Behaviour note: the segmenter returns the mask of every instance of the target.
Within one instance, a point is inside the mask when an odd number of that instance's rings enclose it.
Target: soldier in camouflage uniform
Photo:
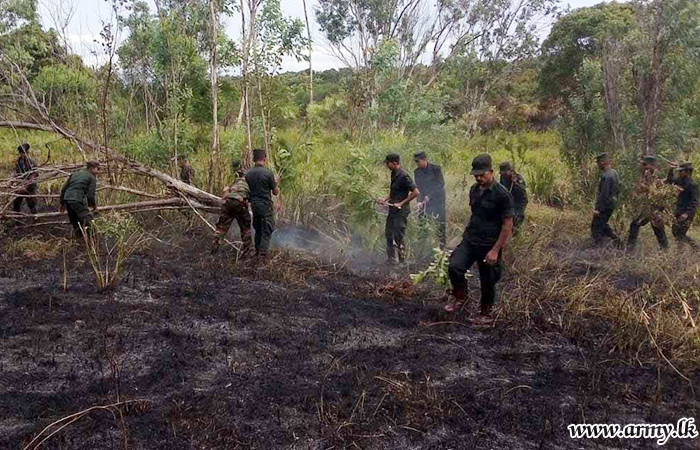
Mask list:
[[[70,222],[74,229],[77,236],[82,236],[84,230],[89,231],[91,216],[88,206],[95,212],[97,208],[95,196],[97,185],[96,176],[99,172],[99,162],[90,161],[86,163],[86,168],[80,170],[72,174],[62,188],[60,196],[60,208],[61,212],[67,210]]]
[[[15,173],[24,181],[36,178],[37,174],[33,171],[36,167],[36,162],[28,156],[30,146],[27,142],[17,148],[20,156],[17,159],[15,167]],[[13,212],[20,212],[22,203],[26,199],[27,204],[32,214],[36,214],[36,197],[24,197],[20,196],[15,199],[13,203]],[[31,183],[18,192],[18,194],[32,196],[36,195],[38,188],[37,183]]]
[[[650,223],[661,249],[668,249],[668,240],[665,231],[663,215],[664,208],[664,204],[644,204],[649,202],[648,194],[654,189],[663,188],[664,181],[657,176],[656,167],[656,158],[652,156],[645,156],[642,161],[642,175],[636,190],[638,198],[635,201],[642,204],[645,210],[639,215],[633,219],[630,226],[627,244],[627,249],[632,250],[635,248],[640,228]]]
[[[678,194],[675,214],[676,220],[672,228],[673,234],[679,244],[688,244],[695,250],[700,248],[696,242],[686,235],[694,219],[698,206],[698,188],[692,178],[693,167],[691,162],[686,162],[679,165],[673,163],[668,173],[667,182],[676,185],[678,190]],[[674,177],[674,167],[678,167],[679,172],[678,177]]]
[[[187,156],[180,156],[179,161],[181,170],[180,173],[180,180],[189,185],[193,185],[193,180],[195,176],[195,171],[189,163]]]
[[[212,250],[212,254],[216,253],[234,220],[238,222],[242,242],[241,255],[244,256],[248,255],[252,244],[251,229],[251,218],[249,210],[250,189],[246,180],[246,171],[241,168],[241,163],[238,159],[231,163],[236,177],[232,185],[224,189],[224,200],[217,225],[216,235]]]

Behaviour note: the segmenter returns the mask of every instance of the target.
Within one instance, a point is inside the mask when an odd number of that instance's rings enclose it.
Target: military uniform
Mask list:
[[[670,169],[668,173],[667,182],[678,186],[679,190],[677,199],[675,212],[676,220],[672,227],[672,232],[674,236],[679,244],[689,244],[694,250],[699,248],[697,243],[687,235],[695,216],[698,206],[698,188],[694,181],[690,176],[683,178],[675,178],[673,169]],[[680,170],[687,169],[692,170],[692,166],[689,162],[680,166]],[[687,219],[683,220],[681,218],[683,214],[687,215]]]
[[[422,221],[432,217],[437,221],[438,227],[438,235],[441,248],[446,247],[446,205],[445,184],[443,174],[440,166],[429,162],[426,168],[417,167],[414,171],[414,176],[415,184],[418,188],[420,193],[418,199],[419,202],[424,202],[426,197],[430,197],[421,213],[420,211],[419,217]],[[425,156],[422,153],[415,156]]]
[[[275,229],[275,225],[272,196],[272,192],[277,186],[274,176],[272,171],[260,165],[256,165],[247,172],[245,178],[250,190],[250,199],[253,215],[253,227],[255,230],[255,248],[257,254],[266,255],[269,248],[271,237]]]
[[[15,173],[24,181],[36,178],[37,174],[32,172],[36,166],[36,162],[25,153],[22,153],[16,162],[15,169]],[[16,197],[13,203],[13,212],[20,212],[22,203],[26,198],[26,202],[32,214],[36,214],[36,197]],[[19,191],[18,194],[23,195],[36,195],[38,188],[37,183],[31,183]]]
[[[500,251],[495,267],[488,265],[485,261],[486,256],[498,241],[504,219],[515,216],[515,212],[513,198],[503,185],[494,180],[490,186],[484,189],[477,184],[471,187],[469,201],[472,213],[468,224],[464,232],[462,241],[450,256],[448,271],[454,294],[456,299],[463,300],[466,296],[467,284],[465,274],[473,264],[477,262],[481,283],[481,309],[483,313],[487,313],[495,303],[496,295],[496,284],[502,277],[502,263]]]
[[[520,225],[524,222],[526,208],[529,201],[528,198],[526,184],[520,175],[515,174],[512,181],[501,174],[500,182],[509,192],[513,198],[514,206],[514,218],[513,233],[514,235],[518,233]]]
[[[187,184],[191,185],[193,184],[193,180],[195,176],[195,170],[188,164],[185,165],[185,166],[181,168],[180,177],[181,181],[182,181]]]
[[[608,222],[614,212],[616,205],[616,199],[620,190],[620,179],[618,174],[613,168],[608,168],[603,170],[600,176],[595,209],[600,213],[593,217],[591,225],[591,232],[596,243],[601,243],[605,237],[613,240],[618,245],[622,244],[619,238],[613,231]]]
[[[225,195],[217,225],[215,246],[217,247],[228,231],[234,220],[239,224],[241,238],[243,245],[241,251],[242,254],[247,254],[251,247],[252,242],[251,233],[251,219],[249,209],[250,189],[245,177],[245,172],[240,171],[236,179]]]
[[[88,207],[93,208],[96,206],[95,193],[96,195],[96,178],[89,169],[81,169],[71,175],[61,190],[60,199],[60,204],[66,208],[69,218],[71,224],[78,235],[82,234],[81,229],[89,229],[91,217]]]
[[[389,206],[389,213],[386,220],[385,231],[385,235],[387,243],[387,255],[390,261],[393,261],[397,252],[400,263],[405,259],[404,248],[404,241],[410,210],[410,203],[406,202],[400,209],[394,206]],[[392,171],[391,176],[390,195],[387,203],[397,204],[406,199],[416,187],[410,176],[403,170],[399,168]]]
[[[659,205],[654,204],[647,205],[651,212],[646,212],[639,215],[632,220],[630,226],[627,244],[628,249],[634,249],[638,236],[640,228],[650,224],[659,245],[663,249],[668,248],[668,240],[666,235],[663,217],[661,217],[664,210],[664,205]],[[656,174],[654,169],[644,171],[636,190],[642,197],[635,200],[643,202],[649,201],[643,197],[648,191],[664,182]],[[655,164],[655,158],[646,156],[645,160],[650,164]]]

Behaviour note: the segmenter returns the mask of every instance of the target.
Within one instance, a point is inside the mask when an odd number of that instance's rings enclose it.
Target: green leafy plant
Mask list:
[[[133,216],[127,213],[114,212],[101,216],[92,222],[89,232],[82,233],[89,262],[96,277],[96,286],[101,293],[116,284],[123,269],[123,265],[126,259],[147,242],[144,231]]]
[[[431,279],[439,286],[446,289],[450,286],[450,282],[448,272],[448,267],[450,252],[442,250],[439,248],[433,248],[434,253],[433,260],[426,270],[415,274],[411,274],[410,277],[415,285]]]

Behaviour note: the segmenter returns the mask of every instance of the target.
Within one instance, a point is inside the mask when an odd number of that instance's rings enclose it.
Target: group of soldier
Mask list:
[[[481,287],[480,313],[475,321],[487,321],[496,299],[496,285],[502,275],[502,253],[511,235],[516,235],[525,218],[528,196],[525,182],[508,161],[499,165],[500,181],[496,180],[490,155],[482,154],[473,159],[471,172],[476,182],[469,191],[470,218],[459,245],[450,253],[448,272],[452,286],[451,301],[443,308],[449,312],[458,311],[464,304],[467,292],[466,272],[476,263],[479,271]],[[275,225],[272,195],[279,195],[278,181],[266,165],[266,151],[257,149],[253,151],[253,167],[244,171],[239,160],[232,163],[235,175],[233,183],[225,189],[211,252],[216,254],[234,220],[239,225],[242,244],[241,254],[261,260],[266,259]],[[440,248],[446,247],[446,202],[445,183],[441,167],[430,162],[425,152],[414,153],[415,164],[414,180],[401,168],[400,155],[393,153],[387,154],[384,163],[391,172],[389,197],[378,202],[388,207],[385,230],[388,264],[402,263],[405,257],[404,243],[411,203],[416,198],[420,222],[435,220]],[[636,190],[642,193],[648,192],[658,185],[672,185],[678,189],[672,233],[680,245],[686,244],[697,250],[698,246],[687,234],[698,208],[698,189],[692,177],[693,163],[671,164],[665,181],[657,176],[657,158],[647,155],[641,162],[642,175]],[[79,235],[88,230],[91,216],[89,208],[96,210],[95,195],[100,164],[90,160],[85,168],[73,173],[63,186],[60,196],[60,209],[68,213],[69,220]],[[608,154],[601,154],[596,158],[600,173],[597,195],[591,226],[592,237],[599,245],[610,239],[619,248],[625,247],[608,223],[616,208],[620,187],[620,178]],[[650,224],[661,248],[669,247],[662,214],[667,207],[662,204],[653,204],[631,221],[627,249],[634,249],[641,227]],[[16,165],[16,173],[27,181],[26,186],[14,202],[14,209],[18,213],[25,198],[32,213],[36,213],[36,184],[28,182],[36,176],[34,160],[29,157],[29,143],[18,147],[19,155]],[[195,172],[185,158],[180,158],[181,180],[191,184]],[[253,244],[250,210],[255,231],[255,254],[251,254]]]

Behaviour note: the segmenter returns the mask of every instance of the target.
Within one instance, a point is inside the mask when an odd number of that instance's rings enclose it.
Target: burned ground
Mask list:
[[[62,290],[62,257],[31,259],[23,255],[4,255],[0,261],[0,448],[24,448],[36,434],[53,421],[88,408],[132,400],[144,400],[111,410],[96,410],[54,435],[41,448],[60,449],[126,448],[131,449],[278,449],[472,449],[656,448],[650,440],[572,441],[565,426],[572,423],[671,423],[682,417],[698,417],[698,405],[692,384],[683,380],[670,369],[626,364],[597,349],[548,329],[544,324],[526,330],[500,322],[488,329],[469,326],[464,315],[446,316],[441,311],[441,294],[425,287],[416,290],[407,280],[406,269],[392,269],[280,250],[266,267],[233,262],[226,251],[212,259],[207,253],[208,234],[195,230],[183,239],[154,243],[130,260],[123,280],[113,291],[97,294],[88,265],[76,246],[68,252],[68,290]],[[694,442],[675,440],[667,448],[694,448]],[[3,240],[18,237],[10,232]],[[502,289],[514,281],[505,279]]]

